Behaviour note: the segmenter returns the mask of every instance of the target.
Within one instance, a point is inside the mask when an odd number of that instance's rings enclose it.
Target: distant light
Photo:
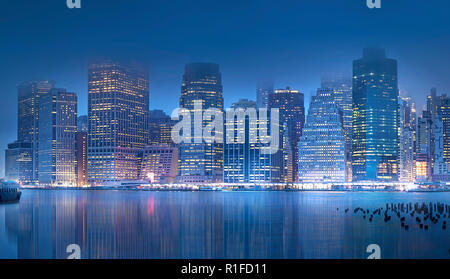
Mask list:
[[[150,172],[148,173],[147,174],[147,179],[151,182],[149,183],[154,183],[155,179],[155,174],[151,172]]]

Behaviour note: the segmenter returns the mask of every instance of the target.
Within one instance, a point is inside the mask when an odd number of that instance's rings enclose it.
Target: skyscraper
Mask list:
[[[433,127],[434,155],[433,165],[432,166],[433,170],[432,181],[450,181],[450,98],[444,94],[439,97],[437,102],[434,103],[438,106],[437,107],[433,123]]]
[[[17,141],[8,145],[8,148],[5,152],[5,175],[6,179],[12,180],[16,180],[23,184],[29,184],[33,182],[33,150],[31,142],[25,142]]]
[[[202,138],[196,138],[195,127],[205,127],[209,122],[202,119],[196,119],[193,115],[191,125],[191,135],[194,135],[190,143],[183,142],[179,144],[179,173],[178,180],[181,182],[218,182],[222,181],[223,171],[223,143],[214,142],[208,143]],[[195,104],[197,101],[202,105],[202,109],[197,109],[202,113],[209,108],[223,110],[223,91],[221,74],[219,70],[219,65],[208,63],[193,63],[186,65],[183,77],[182,88],[180,103],[180,107],[191,111],[191,113],[195,113]],[[223,138],[223,134],[219,135]]]
[[[417,171],[417,180],[422,181],[444,181],[448,179],[448,177],[446,173],[448,158],[447,154],[445,150],[448,149],[446,142],[448,139],[447,135],[450,130],[449,123],[449,102],[447,96],[444,94],[438,96],[436,88],[432,88],[427,98],[426,110],[422,111],[422,116],[418,118],[417,132],[416,157],[416,168],[420,168],[422,169]]]
[[[106,61],[91,63],[89,67],[88,116],[88,181],[92,183],[98,183],[138,179],[139,173],[139,153],[148,143],[149,134],[148,127],[149,101],[149,85],[148,72],[145,67],[134,63],[127,63]]]
[[[32,81],[21,83],[18,87],[18,136],[17,138],[19,142],[28,142],[32,144],[32,178],[33,182],[38,182],[38,154],[39,116],[39,106],[41,97],[46,95],[55,86],[53,81]]]
[[[322,78],[321,87],[324,89],[328,88],[333,90],[333,98],[342,114],[342,125],[344,136],[345,141],[346,167],[346,180],[351,182],[352,178],[352,166],[351,162],[352,154],[351,150],[352,146],[352,116],[353,112],[352,107],[352,81],[350,77],[348,78],[343,74],[330,74]]]
[[[428,150],[430,169],[434,169],[435,151],[435,134],[434,130],[436,117],[438,116],[440,110],[441,100],[442,96],[437,96],[437,88],[431,88],[430,93],[427,97],[426,111],[427,111],[426,118],[427,116],[430,123],[429,143]]]
[[[274,91],[274,85],[272,81],[263,81],[258,83],[256,92],[257,98],[257,107],[260,108],[267,108],[268,106],[269,99],[269,95],[273,93]]]
[[[441,119],[442,123],[443,143],[443,155],[445,162],[450,163],[450,97],[447,97],[447,95],[443,95],[441,96],[439,112]]]
[[[269,95],[269,109],[275,108],[280,110],[280,124],[284,126],[283,133],[286,138],[283,140],[284,144],[283,146],[284,158],[283,174],[285,182],[293,182],[298,180],[298,142],[302,133],[305,120],[304,94],[292,89],[288,87],[285,89],[281,89],[275,90],[275,92]]]
[[[299,143],[299,182],[342,182],[346,181],[346,169],[345,138],[341,120],[342,116],[341,111],[338,104],[335,100],[335,90],[330,88],[325,88],[317,90],[317,95],[312,97],[305,126],[302,133]]]
[[[414,107],[413,103],[409,97],[404,97],[400,96],[399,99],[400,122],[399,133],[400,133],[399,140],[400,144],[399,163],[399,180],[402,181],[412,182],[415,181],[415,145],[414,145],[416,125],[415,120],[415,115]]]
[[[241,119],[237,115],[231,120],[227,119],[225,125],[227,133],[231,130],[234,138],[231,142],[228,138],[224,145],[224,170],[223,181],[226,183],[276,183],[282,182],[282,160],[283,152],[280,148],[274,155],[263,151],[268,148],[268,144],[263,143],[260,141],[252,142],[250,138],[252,133],[260,135],[259,132],[263,125],[266,127],[271,127],[271,121],[270,112],[267,118],[260,117],[252,118],[250,112],[246,109],[253,109],[256,117],[257,103],[246,99],[242,99],[232,105],[232,109],[243,109],[243,115]],[[238,140],[238,133],[243,133],[244,137],[242,141]],[[281,128],[278,123],[273,123],[279,129]],[[256,126],[256,130],[251,129]],[[283,135],[279,132],[280,137]]]
[[[160,144],[167,144],[172,145],[174,144],[171,137],[171,133],[172,129],[176,122],[172,120],[171,117],[161,110],[152,110],[149,114],[149,144],[153,145]]]
[[[435,134],[435,157],[434,161],[433,170],[432,181],[450,181],[450,164],[445,160],[444,155],[444,139],[443,124],[440,116],[436,116],[434,123],[434,128],[433,130]]]
[[[386,58],[384,49],[364,49],[363,58],[353,61],[353,99],[352,168],[353,181],[367,180],[398,181],[399,140],[398,89],[397,66],[397,60]]]
[[[76,166],[75,147],[75,139],[77,128],[77,97],[75,93],[66,92],[66,89],[52,88],[48,94],[41,96],[39,104],[39,120],[38,149],[38,180],[40,184],[49,185],[55,185],[76,186],[76,175],[75,170]]]
[[[417,128],[416,153],[416,180],[421,181],[428,181],[431,179],[432,163],[431,165],[432,160],[431,156],[432,132],[433,121],[432,120],[430,111],[423,111],[422,116],[418,118]]]

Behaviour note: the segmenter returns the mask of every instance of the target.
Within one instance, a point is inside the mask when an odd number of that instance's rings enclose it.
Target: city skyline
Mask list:
[[[18,86],[19,124],[17,131],[18,140],[10,144],[5,154],[17,158],[17,170],[12,167],[14,161],[7,157],[9,173],[19,173],[32,157],[32,182],[66,185],[87,185],[79,183],[87,178],[90,185],[125,180],[154,180],[147,177],[166,174],[151,173],[144,165],[143,153],[145,148],[162,144],[178,148],[179,158],[177,163],[168,160],[170,168],[178,167],[177,182],[201,182],[242,181],[273,182],[273,179],[261,180],[248,177],[252,167],[243,172],[225,162],[231,156],[224,157],[223,149],[230,150],[228,144],[177,144],[171,141],[171,129],[177,122],[161,110],[149,110],[148,100],[149,96],[148,73],[142,63],[103,59],[89,65],[89,83],[90,97],[89,116],[77,116],[77,95],[55,87],[56,81],[25,81]],[[344,152],[345,172],[340,178],[327,178],[323,182],[351,181],[371,180],[406,181],[416,180],[415,169],[420,173],[420,164],[424,165],[426,172],[418,181],[428,181],[435,177],[447,180],[448,172],[446,156],[448,141],[446,134],[447,120],[443,105],[447,99],[446,95],[438,96],[434,87],[427,99],[427,108],[416,124],[415,101],[406,96],[400,96],[397,87],[397,60],[386,58],[384,49],[364,49],[362,59],[354,60],[353,95],[353,121],[351,116],[349,92],[352,86],[343,74],[326,75],[321,78],[320,96],[330,96],[328,102],[333,102],[336,109],[331,118],[330,127],[340,128],[344,142],[338,143],[338,152]],[[284,89],[271,89],[267,96],[267,109],[280,109],[280,162],[275,165],[263,163],[262,167],[278,168],[281,172],[280,182],[296,182],[299,158],[298,143],[310,156],[327,149],[327,132],[323,133],[324,149],[308,149],[315,142],[299,143],[306,117],[315,117],[311,113],[305,114],[304,95],[299,90],[288,88]],[[186,65],[180,100],[181,107],[195,112],[195,102],[202,101],[204,110],[214,108],[224,112],[221,81],[222,76],[217,63],[191,63]],[[351,154],[365,154],[347,144],[352,138],[350,130],[359,132],[352,143],[375,142],[374,146],[368,146],[370,152],[389,152],[378,159],[363,159],[379,166],[365,169],[362,176],[354,168],[364,162],[359,159],[351,161]],[[56,118],[66,122],[54,122],[53,126],[62,128],[61,132],[53,134],[40,129],[53,122],[41,111],[51,111],[52,107],[44,108],[45,100],[54,95],[54,102],[59,103],[59,94],[71,94],[76,101],[67,113],[67,108],[53,108]],[[46,171],[46,176],[51,175],[54,179],[43,179],[39,173],[40,169],[45,167],[44,160],[39,157],[44,154],[54,156],[53,163],[56,169]],[[258,102],[240,98],[231,108],[257,109]],[[385,134],[377,133],[377,140],[361,137],[361,127],[366,127],[366,121],[372,129],[367,129],[368,136],[378,129]],[[235,180],[222,175],[224,167],[238,171],[240,178]],[[399,138],[393,141],[394,145],[385,151],[379,147],[398,133]],[[383,121],[375,121],[369,113],[363,122],[357,118],[377,109],[382,109],[375,115]],[[372,108],[359,105],[360,101],[368,99],[378,100],[367,104],[379,104]],[[41,134],[46,137],[54,137],[54,147],[48,146],[46,139],[41,140]],[[390,119],[394,132],[385,132],[385,121]],[[307,133],[322,133],[320,122]],[[258,161],[245,156],[246,165],[259,165]],[[428,135],[423,136],[421,121],[424,117]],[[58,141],[59,133],[71,131],[70,139],[64,136]],[[361,91],[361,84],[372,84],[369,91]],[[262,90],[257,87],[252,100],[257,100]],[[62,147],[70,149],[66,155],[58,155]],[[393,171],[387,179],[379,177],[380,165],[384,178],[388,172]],[[247,143],[238,149],[246,154]],[[411,178],[405,178],[404,172],[409,170]],[[87,151],[87,157],[77,157],[82,153]],[[58,169],[73,170],[63,174]],[[205,127],[208,123],[204,119],[200,122]],[[313,170],[318,167],[299,167]],[[25,182],[31,180],[26,177],[20,179]],[[211,155],[211,160],[201,161]],[[31,149],[25,145],[31,141]],[[192,128],[196,123],[194,114]],[[335,119],[341,121],[336,127]],[[443,153],[444,161],[438,155]],[[436,167],[434,161],[441,162]],[[67,118],[72,122],[66,125]],[[393,114],[385,117],[383,113]],[[60,177],[72,177],[67,180]],[[85,143],[78,144],[78,139]],[[242,160],[236,156],[234,160]],[[386,107],[387,102],[393,103]]]
[[[82,9],[68,9],[63,1],[51,1],[47,0],[36,2],[22,0],[9,3],[0,12],[0,22],[13,28],[3,28],[0,40],[3,51],[0,56],[3,66],[0,70],[0,89],[5,99],[0,105],[0,134],[0,149],[5,149],[15,138],[15,121],[5,121],[16,112],[16,85],[26,80],[56,80],[59,86],[78,93],[79,115],[87,115],[87,67],[90,59],[99,56],[130,56],[150,65],[150,109],[161,109],[169,113],[176,107],[182,70],[186,63],[207,61],[220,64],[223,75],[225,106],[229,106],[240,97],[253,98],[256,84],[261,80],[274,79],[276,89],[288,86],[298,89],[305,94],[306,110],[311,96],[315,94],[321,76],[330,71],[343,72],[347,75],[351,75],[351,62],[363,47],[378,46],[388,50],[388,56],[396,58],[399,62],[399,88],[417,101],[417,111],[421,111],[426,102],[421,97],[429,92],[429,88],[436,87],[442,92],[450,92],[450,84],[447,78],[450,74],[448,68],[450,39],[442,35],[449,31],[446,12],[450,2],[438,1],[426,4],[415,2],[404,5],[399,0],[383,3],[383,9],[369,9],[360,1],[345,0],[295,1],[216,1],[212,3],[200,0],[192,2],[174,1],[173,5],[159,1],[109,1],[106,5],[100,1],[84,1]],[[108,28],[115,25],[119,18],[120,27]],[[5,164],[1,158],[0,169]],[[320,19],[320,24],[311,24]]]

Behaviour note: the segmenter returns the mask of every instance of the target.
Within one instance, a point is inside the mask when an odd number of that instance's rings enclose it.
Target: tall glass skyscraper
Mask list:
[[[75,153],[77,125],[77,97],[75,93],[68,92],[64,89],[52,88],[49,93],[42,96],[39,105],[39,115],[38,154],[38,180],[40,184],[52,185],[76,186],[76,158]]]
[[[207,143],[201,138],[195,138],[195,126],[205,127],[210,121],[198,120],[192,115],[191,135],[193,135],[191,144],[183,142],[179,144],[179,172],[178,181],[183,182],[221,182],[223,174],[223,143]],[[183,77],[180,102],[180,107],[190,110],[193,115],[196,109],[194,105],[198,100],[202,106],[201,113],[210,108],[223,111],[223,91],[221,74],[219,70],[219,65],[210,63],[193,63],[186,65]],[[223,134],[219,135],[223,138]]]
[[[431,164],[432,160],[431,156],[432,152],[431,147],[433,141],[432,132],[433,121],[432,120],[430,111],[426,110],[422,112],[422,116],[418,118],[417,127],[416,152],[415,164],[416,180],[421,181],[429,181],[431,177],[431,172],[432,168]]]
[[[149,85],[148,72],[146,68],[138,64],[106,61],[95,63],[90,63],[89,68],[88,121],[88,181],[92,183],[100,183],[124,180],[135,180],[139,178],[140,163],[139,152],[148,144],[149,136],[148,125],[149,103]]]
[[[415,155],[414,144],[416,128],[415,118],[416,120],[414,105],[411,99],[412,98],[400,96],[399,99],[400,123],[399,131],[400,135],[400,143],[399,166],[399,180],[402,181],[412,182],[415,181],[415,160],[414,162]]]
[[[40,98],[49,93],[54,86],[54,82],[44,80],[40,81],[32,81],[21,83],[18,87],[18,142],[26,142],[32,144],[32,182],[38,182],[38,154],[39,144],[38,140],[39,130],[39,112]]]
[[[285,89],[281,89],[275,90],[275,92],[269,95],[269,110],[274,108],[279,109],[280,117],[280,124],[284,126],[283,133],[285,137],[283,141],[284,142],[283,147],[284,156],[283,161],[283,172],[284,182],[294,182],[298,180],[298,142],[302,133],[305,120],[304,94],[292,89],[288,87]]]
[[[345,142],[344,131],[342,125],[342,113],[335,99],[335,93],[333,89],[329,88],[317,90],[317,95],[312,97],[305,126],[302,133],[299,143],[299,182],[344,182],[346,179],[346,165]]]
[[[369,180],[374,181],[398,181],[399,143],[398,80],[397,73],[397,61],[393,59],[387,59],[384,49],[364,49],[363,58],[353,61],[353,100],[352,169],[353,181]]]
[[[227,132],[233,130],[234,140],[231,142],[225,142],[224,149],[224,174],[223,181],[226,183],[277,183],[282,182],[282,158],[283,152],[281,148],[274,154],[268,154],[262,150],[269,148],[268,144],[261,143],[261,141],[255,142],[251,142],[250,138],[252,133],[260,133],[254,129],[252,131],[251,127],[256,127],[257,130],[261,129],[261,125],[267,127],[271,126],[270,112],[267,118],[261,117],[254,119],[250,117],[250,114],[247,110],[241,118],[235,117],[230,122],[227,118],[225,125]],[[257,109],[257,103],[242,98],[240,101],[232,105],[232,109]],[[238,139],[238,133],[243,133],[244,139],[241,143]],[[276,123],[273,123],[279,130],[280,126]],[[280,137],[283,135],[279,132]]]
[[[352,147],[352,116],[353,112],[352,107],[352,81],[350,77],[347,78],[344,74],[337,74],[330,74],[322,78],[321,88],[325,89],[327,88],[333,90],[333,97],[342,115],[342,125],[346,146],[346,180],[351,182],[352,178],[352,167],[351,163],[352,151],[351,153]]]
[[[439,111],[440,117],[442,121],[443,146],[443,153],[444,161],[449,164],[450,164],[450,97],[445,96],[447,95],[442,95],[441,97]]]

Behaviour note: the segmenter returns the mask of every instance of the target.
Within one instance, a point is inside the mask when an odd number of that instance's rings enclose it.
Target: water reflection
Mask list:
[[[388,201],[417,201],[450,202],[450,194],[340,193],[251,192],[245,193],[169,192],[92,191],[38,191],[26,190],[19,205],[0,205],[0,258],[67,258],[66,247],[71,244],[78,244],[81,248],[81,258],[367,258],[366,247],[374,242],[382,247],[382,258],[449,258],[450,238],[448,232],[434,227],[427,232],[413,228],[406,232],[394,221],[387,224],[377,219],[370,223],[350,214],[344,214],[343,208],[365,207],[374,209]]]

